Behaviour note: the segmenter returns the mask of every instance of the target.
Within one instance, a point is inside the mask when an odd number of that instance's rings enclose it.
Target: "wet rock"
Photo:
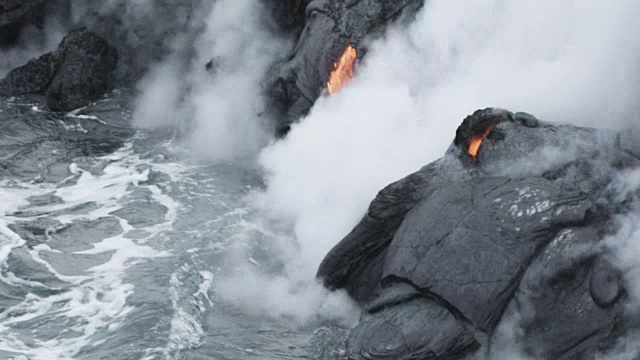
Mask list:
[[[0,96],[14,96],[26,94],[44,94],[59,66],[59,57],[57,53],[48,53],[31,60],[24,65],[9,72],[4,79],[0,80]]]
[[[352,360],[376,359],[459,358],[485,351],[494,359],[492,344],[502,341],[500,330],[515,321],[519,332],[506,331],[524,347],[525,355],[540,358],[579,358],[612,344],[628,330],[636,330],[633,320],[635,315],[624,309],[626,285],[621,270],[608,261],[603,241],[618,214],[624,213],[625,208],[609,190],[620,170],[640,169],[640,160],[627,150],[640,144],[630,138],[622,143],[620,134],[608,130],[553,124],[537,120],[532,115],[497,109],[483,109],[467,117],[457,131],[451,145],[443,157],[380,191],[359,223],[327,255],[319,267],[318,276],[329,289],[344,289],[365,308],[365,313],[347,339],[347,355]],[[484,136],[475,155],[469,153],[470,146],[480,134]]]
[[[344,349],[344,343],[348,333],[345,329],[333,326],[329,326],[325,327],[322,327],[315,330],[310,340],[310,346],[311,353],[315,354],[314,359],[322,359],[347,360],[346,353]]]
[[[26,64],[9,72],[4,79],[0,80],[0,96],[17,96],[27,94],[36,94],[45,95],[46,104],[52,111],[68,111],[85,106],[94,101],[111,89],[114,84],[113,73],[117,66],[118,58],[116,50],[112,47],[101,37],[85,28],[81,27],[70,32],[62,41],[57,50],[43,55],[36,59],[31,60]]]
[[[275,65],[267,81],[268,97],[279,121],[275,131],[280,134],[286,133],[290,125],[306,114],[325,88],[335,60],[341,56],[348,44],[352,44],[358,51],[360,58],[366,51],[367,43],[382,34],[388,25],[397,20],[411,19],[424,4],[424,0],[352,0],[348,1],[328,0],[315,0],[307,2],[305,24],[294,49],[284,62]]]

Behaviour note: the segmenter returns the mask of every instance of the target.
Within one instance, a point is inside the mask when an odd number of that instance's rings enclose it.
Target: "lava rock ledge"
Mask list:
[[[53,111],[67,112],[85,106],[98,99],[112,88],[114,84],[113,74],[117,67],[118,61],[117,51],[100,36],[84,27],[78,27],[65,36],[56,50],[31,60],[24,65],[9,72],[0,82],[0,96],[16,96],[30,94],[44,95],[48,108]]]
[[[355,360],[466,359],[477,356],[500,358],[499,350],[507,333],[526,355],[546,359],[589,359],[612,346],[618,339],[634,329],[638,317],[625,309],[627,285],[622,269],[616,267],[603,241],[606,236],[615,232],[615,217],[630,211],[630,205],[638,194],[622,196],[613,190],[625,170],[640,169],[639,140],[623,132],[547,123],[528,114],[490,108],[478,111],[464,120],[445,156],[381,190],[372,202],[362,220],[325,256],[316,275],[330,290],[343,289],[365,309],[360,322],[351,332],[347,342],[348,357]],[[484,135],[477,156],[470,156],[469,145],[480,135]]]

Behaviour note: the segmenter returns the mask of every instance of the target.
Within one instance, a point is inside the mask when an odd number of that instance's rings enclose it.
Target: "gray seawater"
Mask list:
[[[10,99],[0,104],[0,335],[0,359],[340,359],[346,330],[327,322],[300,327],[289,321],[248,314],[233,304],[220,300],[216,290],[217,279],[238,263],[229,259],[241,249],[247,262],[267,273],[277,273],[282,265],[275,262],[270,243],[280,232],[265,226],[247,196],[264,186],[259,171],[246,165],[216,165],[194,164],[173,130],[143,132],[130,128],[129,93],[116,91],[113,96],[72,114],[57,114],[42,112],[33,98]]]

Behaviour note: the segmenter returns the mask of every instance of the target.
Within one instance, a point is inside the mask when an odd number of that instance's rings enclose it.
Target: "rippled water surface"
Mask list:
[[[245,165],[194,165],[171,131],[150,133],[137,132],[127,127],[130,115],[124,102],[125,96],[116,92],[115,96],[74,114],[52,114],[40,111],[33,98],[12,99],[2,104],[0,140],[0,262],[0,359],[265,359],[338,358],[343,332],[327,323],[304,327],[294,326],[291,322],[246,314],[232,304],[219,299],[216,292],[216,279],[238,263],[228,261],[232,254],[242,254],[246,262],[266,272],[277,272],[280,265],[271,261],[269,243],[278,234],[262,223],[246,197],[263,186],[258,172]]]

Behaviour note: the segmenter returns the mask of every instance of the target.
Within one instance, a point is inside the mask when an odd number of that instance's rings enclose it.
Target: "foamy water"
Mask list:
[[[259,183],[252,169],[190,165],[185,150],[170,140],[140,133],[127,142],[124,147],[108,155],[90,159],[91,166],[72,163],[69,168],[70,177],[57,183],[3,181],[0,191],[6,200],[2,208],[2,269],[0,285],[18,288],[25,294],[0,312],[0,356],[26,356],[30,359],[47,359],[94,358],[112,353],[117,358],[174,358],[205,345],[204,337],[212,332],[212,324],[205,329],[203,324],[215,309],[214,286],[219,273],[226,272],[224,258],[231,247],[248,247],[262,232],[253,230],[253,211],[243,199]],[[28,233],[24,239],[18,233],[44,222],[52,224],[44,230],[44,241],[35,243]],[[139,334],[145,334],[135,342],[129,340]],[[246,263],[256,260],[247,254]],[[215,324],[228,329],[230,324]]]
[[[7,236],[3,244],[3,271],[0,280],[9,285],[34,287],[64,291],[52,296],[40,296],[29,294],[23,301],[4,310],[0,316],[0,329],[5,335],[0,341],[0,350],[22,353],[34,359],[58,359],[71,358],[81,349],[91,343],[91,338],[99,331],[117,331],[121,323],[132,309],[126,305],[126,299],[134,289],[123,281],[124,272],[131,261],[169,255],[170,251],[160,251],[140,244],[172,226],[179,206],[154,185],[141,187],[140,183],[148,180],[149,171],[136,168],[144,162],[132,154],[132,144],[128,145],[115,153],[95,160],[109,162],[100,175],[93,175],[72,164],[70,169],[76,179],[74,185],[19,183],[13,184],[11,189],[3,186],[3,190],[17,199],[11,203],[5,203],[3,209],[3,235]],[[118,235],[108,237],[92,245],[90,250],[64,251],[53,248],[45,242],[29,248],[22,247],[34,263],[42,265],[50,275],[65,284],[58,288],[37,281],[21,280],[19,270],[7,266],[5,248],[13,248],[24,245],[25,241],[6,227],[12,223],[34,221],[44,217],[60,223],[60,229],[79,221],[96,221],[126,207],[133,188],[146,188],[151,190],[151,199],[169,210],[159,224],[145,227],[146,236],[135,240],[128,237],[134,229],[126,219],[115,216],[122,230]],[[94,255],[98,264],[72,275],[62,274],[42,257],[43,253],[59,255],[66,261]],[[27,329],[52,321],[64,326],[64,330],[72,335],[42,339],[20,340],[25,335],[19,328],[24,324],[30,324]],[[28,205],[27,198],[42,195],[55,196],[61,200],[58,205]],[[76,214],[72,209],[92,203],[94,208]],[[52,234],[57,229],[48,229]]]

